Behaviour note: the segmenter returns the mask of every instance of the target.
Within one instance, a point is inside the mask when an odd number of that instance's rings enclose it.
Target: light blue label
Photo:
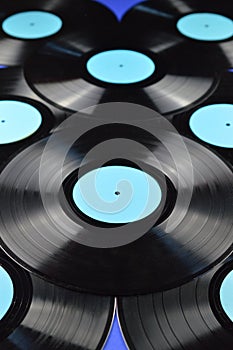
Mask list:
[[[226,17],[218,14],[210,13],[194,13],[185,16],[180,19],[177,23],[177,27],[180,32],[181,33],[186,36],[193,39],[205,41],[215,41],[224,40],[232,37],[233,33],[233,21]]]
[[[225,278],[222,283],[220,290],[220,298],[221,304],[226,314],[230,319],[232,322],[233,320],[233,271],[231,271]]]
[[[213,105],[206,106],[199,109],[193,113],[190,119],[190,127],[193,133],[200,139],[210,144],[221,147],[229,148],[233,147],[233,104],[215,104]]]
[[[5,316],[9,309],[12,303],[14,294],[14,290],[13,283],[10,276],[9,275],[4,268],[0,266],[0,320]]]
[[[25,12],[21,12],[10,16],[3,21],[2,28],[5,33],[16,38],[23,39],[38,39],[42,38],[47,37],[56,33],[60,30],[62,26],[62,22],[60,18],[54,14],[42,11],[29,11]]]
[[[158,183],[154,178],[142,171],[134,168],[123,166],[106,166],[89,172],[82,176],[76,183],[73,189],[73,199],[77,207],[88,216],[96,220],[108,223],[124,223],[133,222],[146,217],[154,211],[159,205],[161,201],[162,195],[161,189]]]
[[[87,69],[90,74],[95,78],[104,82],[116,84],[127,84],[136,83],[146,79],[150,77],[154,73],[155,69],[155,65],[153,61],[147,56],[139,52],[128,50],[111,50],[99,53],[90,58],[87,63]]]
[[[40,113],[37,109],[30,105],[26,103],[18,101],[8,100],[0,101],[0,144],[6,144],[22,140],[31,135],[39,128],[42,122],[42,117]]]

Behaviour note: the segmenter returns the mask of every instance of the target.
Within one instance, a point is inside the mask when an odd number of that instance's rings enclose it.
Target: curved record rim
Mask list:
[[[139,41],[144,35],[149,36],[151,40],[156,30],[164,33],[164,38],[168,37],[188,42],[197,43],[208,45],[225,42],[233,40],[232,38],[224,39],[220,41],[218,40],[209,42],[193,39],[182,35],[176,27],[177,21],[182,17],[192,13],[216,13],[229,18],[232,19],[231,10],[231,5],[227,0],[223,0],[221,4],[217,2],[205,1],[205,3],[201,3],[196,0],[178,2],[178,3],[160,0],[156,2],[150,0],[135,5],[132,9],[127,12],[123,18],[122,25],[122,31],[127,29],[129,37],[134,37],[133,32],[134,30],[136,35],[139,35]],[[133,25],[140,21],[140,30]]]
[[[14,100],[27,103],[38,109],[42,116],[42,122],[38,130],[28,137],[16,142],[0,145],[1,150],[0,155],[1,164],[0,166],[1,170],[8,161],[22,149],[29,146],[36,141],[50,134],[51,131],[55,128],[71,114],[66,111],[55,107],[42,99],[32,91],[26,82],[24,77],[22,67],[11,67],[2,71],[0,77],[0,100]]]
[[[87,223],[73,211],[65,197],[59,194],[54,194],[53,190],[57,185],[57,174],[52,173],[56,161],[60,156],[60,151],[57,146],[50,150],[49,158],[44,169],[41,193],[39,189],[38,175],[41,158],[47,139],[42,140],[23,151],[10,162],[0,175],[0,186],[1,196],[0,201],[1,211],[0,224],[1,246],[13,259],[26,268],[58,284],[69,285],[80,290],[93,292],[97,294],[122,295],[142,294],[171,288],[187,281],[208,269],[230,253],[232,246],[232,195],[233,185],[232,172],[222,160],[207,149],[191,140],[184,138],[185,145],[189,152],[191,163],[184,166],[180,148],[174,134],[167,134],[177,158],[176,165],[182,166],[183,172],[180,176],[179,192],[182,203],[177,201],[170,215],[162,222],[153,226],[148,232],[131,243],[110,248],[100,248],[97,242],[105,242],[106,237],[116,237],[115,231],[107,228],[102,231],[98,226]],[[132,128],[132,140],[146,144],[163,166],[163,171],[177,190],[177,180],[174,165],[168,153],[159,142],[136,134]],[[62,171],[65,178],[80,166],[86,146],[79,142],[77,148],[71,148],[65,161]],[[154,167],[146,153],[133,156],[140,159],[147,169]],[[155,212],[145,219],[140,220],[140,224],[146,225],[150,219],[155,224]],[[190,166],[193,171],[194,179],[193,188],[188,177]],[[192,194],[191,201],[187,209],[185,202],[190,189]],[[123,135],[119,128],[115,129],[110,125],[110,130],[118,136]],[[45,195],[49,197],[45,207],[40,197]],[[139,221],[126,226],[126,230],[133,227],[138,227]],[[89,247],[89,241],[94,242],[94,246]],[[130,126],[125,137],[129,138]],[[89,170],[94,167],[91,162]],[[57,136],[62,140],[61,134]]]
[[[148,49],[145,45],[140,46],[129,41],[119,30],[114,37],[114,46],[112,45],[113,39],[106,37],[99,43],[97,51],[96,45],[90,42],[87,36],[75,34],[64,36],[43,46],[25,65],[25,75],[27,82],[34,92],[50,103],[74,111],[78,111],[96,104],[110,102],[125,102],[138,103],[156,110],[162,114],[167,114],[175,111],[184,109],[208,97],[215,90],[218,80],[218,75],[210,66],[203,61],[201,66],[199,62],[199,52],[194,50],[191,56],[185,45],[177,47],[163,47],[160,51],[155,48]],[[86,64],[89,58],[99,52],[113,49],[128,49],[144,53],[152,59],[156,67],[155,72],[148,78],[141,82],[130,84],[117,84],[105,83],[92,77],[87,71]]]
[[[0,335],[0,342],[7,337],[12,332],[14,328],[18,326],[25,316],[29,309],[32,298],[32,285],[30,277],[30,274],[23,269],[18,265],[17,265],[0,249],[0,266],[4,268],[9,275],[12,281],[14,290],[13,295],[13,299],[10,308],[4,316],[0,321],[0,326],[1,330]]]
[[[229,322],[220,308],[215,303],[219,287],[216,288],[216,281],[222,280],[222,274],[233,265],[232,256],[217,266],[217,267],[186,284],[171,290],[159,293],[142,296],[137,296],[118,299],[118,309],[119,317],[124,335],[129,345],[131,350],[138,350],[142,348],[146,350],[166,349],[166,350],[175,348],[209,350],[217,348],[231,349],[233,333],[232,322]]]
[[[218,72],[224,68],[231,68],[233,64],[233,60],[231,50],[233,38],[229,38],[221,41],[202,41],[189,38],[181,34],[176,27],[177,21],[182,17],[191,13],[206,12],[217,13],[233,20],[231,4],[225,0],[221,3],[217,2],[206,1],[201,3],[195,0],[193,1],[171,2],[167,1],[147,1],[137,5],[130,10],[124,17],[122,23],[121,31],[127,35],[127,41],[133,43],[137,42],[139,46],[144,46],[153,51],[159,53],[168,50],[179,50],[183,45],[189,53],[193,53],[186,58],[189,63],[194,53],[198,55],[197,60],[201,66],[205,61],[205,70],[211,66],[213,70]],[[140,22],[140,27],[134,24]]]
[[[37,277],[26,272],[1,252],[0,255],[0,263],[8,272],[11,276],[14,284],[15,290],[13,305],[4,318],[0,322],[1,330],[0,343],[1,347],[9,349],[19,349],[26,341],[26,348],[41,349],[47,348],[66,349],[85,349],[100,350],[105,342],[107,336],[109,332],[114,312],[114,299],[107,296],[100,296],[84,294],[79,293],[53,285]]]
[[[67,0],[65,3],[60,0],[52,3],[49,3],[45,0],[40,1],[40,3],[31,3],[29,4],[27,0],[20,1],[20,3],[16,2],[13,0],[3,0],[1,3],[0,23],[9,16],[19,12],[30,11],[46,11],[54,14],[60,17],[63,23],[61,29],[53,35],[39,39],[23,39],[11,37],[4,32],[0,24],[0,41],[2,49],[0,55],[0,64],[3,64],[11,66],[22,64],[34,53],[46,42],[54,39],[66,33],[79,31],[82,32],[89,32],[90,37],[96,37],[98,33],[101,37],[104,31],[102,24],[104,20],[105,24],[111,31],[117,22],[113,13],[109,10],[97,2],[81,0]],[[77,8],[78,5],[78,11],[71,11],[72,8]]]
[[[233,76],[231,72],[224,71],[221,75],[218,86],[212,95],[208,98],[202,103],[195,107],[183,113],[178,113],[172,116],[172,122],[174,126],[175,126],[179,133],[201,144],[210,149],[223,158],[231,167],[233,164],[233,153],[231,148],[226,148],[214,145],[206,142],[197,137],[192,131],[189,125],[189,121],[192,114],[198,109],[208,105],[217,104],[233,104],[233,99],[231,91],[231,87],[233,82]]]

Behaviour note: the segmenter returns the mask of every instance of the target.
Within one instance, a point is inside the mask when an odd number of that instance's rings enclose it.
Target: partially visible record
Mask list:
[[[1,307],[0,311],[6,306],[8,307],[0,317],[0,345],[2,349],[10,350],[53,349],[70,349],[74,350],[83,349],[94,350],[102,348],[109,331],[113,316],[114,308],[114,300],[109,297],[104,297],[77,293],[53,285],[26,272],[1,252],[0,254],[1,294]],[[10,305],[5,304],[13,290],[14,294]]]
[[[200,2],[195,0],[193,1],[183,1],[178,3],[169,1],[147,1],[138,4],[129,11],[124,17],[121,24],[121,31],[126,35],[127,39],[133,46],[136,42],[140,46],[145,46],[149,49],[155,52],[159,52],[172,49],[179,51],[180,47],[185,47],[189,54],[187,58],[187,64],[193,64],[192,59],[193,54],[198,54],[199,65],[203,65],[202,60],[209,62],[205,67],[207,70],[210,65],[213,70],[219,71],[221,69],[232,67],[233,63],[232,44],[233,25],[229,22],[232,20],[232,4],[225,0],[221,3],[217,1],[210,1]],[[198,41],[198,34],[196,39],[183,35],[178,29],[178,21],[182,18],[191,14],[199,14],[201,13],[213,15],[213,21],[204,23],[203,30],[198,31],[200,38]],[[216,15],[222,16],[223,23],[214,30],[214,26],[219,19],[214,17]],[[202,25],[202,21],[198,18],[196,24],[190,31],[194,30],[194,38],[198,27]],[[205,31],[211,31],[213,27],[213,36],[211,40],[205,39]],[[224,18],[226,19],[228,29],[224,37]],[[222,38],[217,36],[215,41],[214,36],[223,30],[223,34]],[[177,66],[180,63],[176,61]],[[199,34],[203,34],[203,37]]]
[[[182,113],[178,113],[174,115],[172,120],[173,124],[177,129],[179,133],[196,141],[211,149],[224,158],[228,163],[233,164],[233,154],[232,150],[233,146],[233,97],[232,93],[233,75],[232,71],[223,71],[217,88],[213,94],[203,102],[187,111]]]
[[[114,26],[117,22],[113,13],[102,5],[94,1],[72,0],[67,0],[65,3],[59,0],[54,2],[43,0],[38,3],[29,3],[26,0],[18,2],[11,0],[5,0],[1,2],[0,25],[0,43],[1,47],[0,58],[0,65],[10,66],[23,64],[30,55],[38,50],[41,45],[55,37],[68,32],[88,32],[90,37],[102,36],[106,28],[112,31]],[[18,14],[20,15],[29,13],[28,24],[27,19],[22,17],[22,24],[19,23],[17,17],[15,22],[10,23],[10,31],[4,29],[4,21]],[[41,18],[47,14],[50,16],[55,16],[50,23],[47,17]],[[35,32],[35,38],[32,37],[33,29]],[[56,29],[56,20],[59,22]],[[33,17],[33,11],[37,17]],[[50,35],[50,26],[52,26]],[[103,23],[105,24],[103,29]]]
[[[159,34],[157,38],[161,44],[152,48],[145,44],[141,45],[127,37],[127,33],[121,32],[119,26],[119,31],[112,34],[108,33],[97,41],[98,45],[90,40],[87,34],[83,36],[77,33],[64,36],[49,42],[34,55],[30,59],[25,66],[25,74],[27,82],[36,93],[52,104],[66,108],[73,111],[78,111],[99,103],[114,102],[124,102],[137,103],[151,108],[163,114],[170,113],[177,110],[181,110],[209,96],[215,88],[218,80],[218,75],[209,63],[209,59],[202,60],[199,52],[192,50],[192,56],[186,47],[163,46]],[[145,67],[139,62],[131,58],[131,55],[143,57],[143,63]],[[138,79],[139,72],[143,73],[148,70],[148,74]],[[117,83],[111,76],[118,77]],[[131,73],[129,81],[125,78]],[[150,70],[151,65],[155,67]]]
[[[232,171],[220,158],[198,143],[162,129],[157,123],[158,134],[164,137],[163,143],[141,128],[119,123],[96,127],[80,138],[77,142],[73,141],[67,151],[67,145],[70,135],[76,138],[82,123],[86,122],[89,126],[95,118],[84,114],[83,119],[79,116],[74,115],[76,127],[71,124],[53,134],[52,138],[43,139],[24,150],[9,163],[0,175],[0,204],[1,210],[0,227],[1,247],[16,261],[28,269],[58,284],[70,285],[79,290],[111,295],[128,295],[136,293],[147,293],[173,287],[208,269],[230,253],[233,241],[232,232],[232,192],[233,188]],[[107,224],[84,215],[74,208],[72,200],[72,190],[79,172],[86,174],[97,167],[102,161],[110,166],[114,165],[141,168],[157,181],[161,189],[161,201],[157,209],[145,218],[121,225]],[[114,147],[114,154],[111,162],[104,161],[104,155],[111,151],[105,142],[112,142],[119,137],[118,147]],[[82,164],[85,154],[99,145],[105,148]],[[143,147],[139,152],[135,147],[123,146],[128,141],[140,143]],[[124,112],[118,111],[116,104],[113,110],[124,118]],[[142,126],[146,123],[144,112]],[[184,149],[189,153],[185,159]],[[153,123],[150,118],[150,128]],[[158,167],[159,162],[163,168]]]
[[[231,316],[227,314],[232,304],[232,278],[224,281],[224,279],[230,271],[232,272],[232,257],[220,265],[209,272],[178,288],[164,292],[150,295],[129,297],[118,300],[118,311],[124,335],[129,345],[130,349],[135,350],[145,349],[146,350],[168,350],[173,349],[202,350],[222,349],[231,350],[233,338],[233,325]],[[224,306],[221,306],[221,300]]]
[[[0,152],[1,168],[3,165],[2,161],[8,161],[8,158],[34,142],[46,136],[71,113],[57,108],[43,100],[33,92],[27,84],[24,78],[22,68],[18,67],[13,67],[0,70],[0,131]]]

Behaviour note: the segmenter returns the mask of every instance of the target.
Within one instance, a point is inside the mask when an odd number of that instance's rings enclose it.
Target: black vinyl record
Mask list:
[[[0,266],[7,272],[11,279],[14,286],[14,295],[11,306],[8,311],[0,321],[0,343],[1,349],[8,350],[21,350],[67,349],[74,350],[83,349],[94,350],[102,348],[109,331],[113,316],[114,308],[114,300],[109,297],[81,294],[55,286],[26,272],[1,252],[0,255]]]
[[[107,33],[102,37],[91,41],[87,33],[83,34],[77,33],[64,36],[49,42],[34,55],[25,65],[25,75],[28,83],[35,92],[43,98],[56,106],[61,106],[73,111],[79,111],[87,107],[101,103],[114,102],[123,102],[138,103],[151,108],[163,114],[186,108],[190,105],[209,96],[215,88],[218,80],[218,76],[209,64],[209,58],[205,60],[200,59],[199,51],[193,51],[192,56],[186,47],[164,47],[160,45],[160,49],[139,43],[129,38],[127,32],[122,31],[119,23],[119,28],[113,33]],[[119,84],[102,81],[91,75],[87,68],[89,59],[99,53],[111,50],[124,50],[135,51],[145,55],[154,63],[155,67],[153,74],[141,81],[130,83]]]
[[[10,127],[12,131],[12,134],[15,133],[15,137],[13,137],[7,141],[0,138],[0,153],[1,169],[3,166],[5,161],[9,161],[10,158],[24,148],[30,145],[34,142],[46,136],[66,118],[71,114],[66,111],[55,107],[42,99],[32,91],[26,82],[24,77],[22,67],[13,67],[0,70],[0,104],[4,101],[20,102],[16,112],[10,103],[9,104],[6,110],[1,108],[1,118],[0,123],[1,129],[1,133],[6,133],[10,134]],[[31,116],[33,119],[33,114],[36,109],[41,116],[41,124],[30,133],[21,137],[17,135],[17,127],[12,120],[15,118],[17,112],[17,118],[23,117],[23,111],[20,110],[20,103],[24,103],[29,106],[35,108]],[[25,120],[24,118],[21,124],[21,128],[23,131]]]
[[[200,66],[204,64],[206,70],[210,67],[215,71],[219,71],[233,66],[232,46],[233,44],[232,37],[222,40],[196,40],[181,34],[177,28],[177,22],[184,16],[194,13],[206,13],[217,14],[232,19],[233,7],[232,3],[226,0],[220,3],[219,1],[207,1],[203,2],[197,1],[162,1],[148,1],[140,3],[127,12],[123,19],[121,30],[127,37],[129,42],[136,43],[140,46],[145,47],[156,52],[167,51],[171,54],[173,49],[179,51],[184,45],[187,53],[187,60],[186,64],[193,66],[193,59],[192,57],[195,53]],[[177,68],[179,67],[179,61],[176,60]]]
[[[224,110],[219,116],[219,120],[222,119],[222,122],[217,124],[219,126],[213,125],[219,121],[215,120],[213,115],[212,121],[212,125],[208,125],[212,128],[212,134],[216,136],[216,143],[212,142],[208,142],[208,138],[204,139],[197,136],[192,130],[190,125],[190,121],[191,117],[195,112],[204,107],[209,106],[222,105],[226,105],[233,106],[233,96],[232,91],[233,77],[233,73],[230,71],[224,71],[221,76],[218,86],[213,94],[202,103],[195,107],[187,111],[182,113],[178,113],[173,116],[172,122],[180,134],[190,138],[197,142],[201,143],[206,147],[211,149],[225,159],[229,164],[233,165],[233,152],[232,152],[233,144],[233,130],[230,135],[226,133],[224,138],[228,138],[229,142],[229,146],[225,147],[218,145],[218,134],[224,134],[224,128],[232,128],[231,120],[229,123],[224,122]],[[208,126],[203,124],[203,129],[207,128]],[[214,138],[212,135],[212,141]],[[232,146],[230,147],[231,142]]]
[[[225,313],[219,302],[220,296],[220,285],[228,270],[232,270],[232,257],[228,261],[207,273],[178,288],[163,292],[149,295],[121,298],[118,301],[118,311],[124,334],[131,350],[161,350],[178,349],[193,350],[232,349],[233,333],[233,326],[232,322]]]
[[[76,138],[82,123],[81,116],[74,115],[76,127],[71,124],[53,134],[53,139],[44,139],[27,148],[12,160],[0,174],[0,204],[1,210],[0,225],[1,247],[21,265],[58,284],[69,285],[82,290],[109,295],[143,293],[161,290],[175,286],[190,279],[195,275],[209,268],[229,253],[233,244],[232,231],[232,172],[221,159],[200,144],[160,128],[158,123],[156,127],[159,137],[164,137],[163,143],[140,127],[118,123],[95,127],[72,144],[67,152],[67,141],[72,134]],[[104,162],[107,147],[82,164],[83,157],[98,144],[105,146],[105,142],[112,142],[116,137],[120,140],[112,156],[111,164],[139,167],[156,179],[161,186],[162,198],[160,206],[146,218],[127,224],[118,226],[105,224],[82,215],[72,207],[70,187],[74,176],[81,171],[85,173],[97,167],[100,160]],[[134,147],[124,146],[129,139],[146,146],[138,152]],[[116,114],[127,118],[123,110],[119,110],[116,103],[113,108]],[[94,118],[84,114],[83,118],[89,125]],[[138,106],[140,115],[145,110],[142,106]],[[60,170],[62,170],[63,183],[60,183]],[[160,170],[156,160],[163,164]],[[150,131],[153,123],[151,118],[149,124]],[[185,159],[184,150],[188,152]],[[146,120],[141,125],[145,126]]]
[[[62,27],[58,32],[52,35],[53,40],[56,37],[69,32],[88,32],[90,38],[99,35],[100,37],[104,34],[103,23],[105,23],[105,27],[112,31],[116,21],[115,16],[106,8],[97,2],[93,1],[77,0],[68,0],[65,2],[59,0],[55,1],[49,1],[43,0],[39,2],[29,2],[25,0],[18,2],[11,0],[1,0],[0,25],[0,43],[1,47],[0,58],[0,64],[9,66],[22,64],[46,42],[51,40],[51,36],[37,39],[23,39],[11,36],[4,32],[2,25],[5,19],[12,15],[23,12],[30,11],[43,11],[48,12],[57,16],[62,20]]]

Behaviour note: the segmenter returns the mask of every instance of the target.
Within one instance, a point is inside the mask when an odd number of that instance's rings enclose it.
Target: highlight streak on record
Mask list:
[[[117,22],[114,15],[108,9],[94,1],[78,0],[66,0],[65,2],[61,0],[51,1],[42,0],[39,2],[32,2],[30,3],[26,0],[17,1],[11,0],[1,0],[0,25],[2,27],[2,22],[11,15],[27,11],[45,11],[59,17],[62,21],[62,27],[59,32],[50,37],[35,39],[33,40],[17,39],[10,36],[5,33],[2,28],[0,29],[0,44],[1,48],[0,57],[0,64],[4,64],[12,66],[24,64],[27,59],[41,47],[41,45],[45,43],[52,38],[59,36],[66,33],[87,31],[90,38],[102,36],[107,27],[111,32],[114,26]],[[104,29],[103,28],[103,23],[105,24]],[[76,9],[72,11],[71,9]]]
[[[38,142],[26,149],[13,159],[0,175],[0,205],[1,209],[0,230],[2,247],[20,264],[46,278],[62,285],[71,285],[79,289],[96,293],[116,295],[151,292],[173,287],[188,280],[212,266],[229,253],[233,242],[232,229],[232,193],[233,185],[232,172],[221,159],[207,149],[195,142],[184,138],[185,146],[189,152],[191,162],[186,161],[183,155],[183,149],[179,142],[179,135],[167,133],[156,124],[160,135],[164,134],[164,144],[171,148],[176,156],[175,161],[164,145],[142,129],[123,124],[107,125],[92,130],[70,148],[64,160],[62,153],[71,133],[77,139],[77,133],[83,122],[80,116],[74,115],[75,126],[64,128],[65,135],[60,128],[56,135],[56,141],[50,148],[39,180],[39,170],[47,139]],[[156,211],[146,218],[131,224],[114,228],[101,226],[101,223],[86,219],[74,210],[64,193],[60,191],[59,173],[56,168],[63,161],[62,175],[65,180],[78,169],[85,154],[95,146],[116,138],[120,138],[113,159],[125,159],[127,150],[130,161],[145,167],[145,171],[160,179],[162,191],[163,205],[175,203],[168,211]],[[103,161],[103,151],[86,161],[85,168],[80,168],[85,172],[96,167],[98,160]],[[133,140],[148,147],[138,152],[133,146],[131,150],[124,146],[123,139]],[[127,120],[129,110],[117,110],[118,106],[114,104],[114,113],[110,114],[107,109],[107,117],[119,115]],[[89,127],[93,120],[99,126],[98,115],[83,115]],[[169,182],[163,183],[159,175],[156,161],[161,163],[164,174]],[[137,113],[144,116],[141,126],[146,125],[146,112],[141,106]],[[194,171],[194,187],[190,187],[190,170]],[[191,193],[189,206],[185,205]],[[150,129],[154,118],[150,117]],[[181,201],[176,201],[178,192],[179,197]],[[117,243],[124,238],[124,243]],[[148,150],[152,152],[149,157]],[[46,197],[46,202],[41,200]]]
[[[197,1],[149,1],[137,5],[125,15],[122,24],[122,33],[127,33],[127,40],[134,45],[144,46],[156,52],[160,52],[161,48],[172,47],[179,52],[179,45],[184,45],[189,56],[186,61],[193,67],[192,56],[196,54],[200,66],[204,64],[206,70],[211,66],[214,72],[231,67],[233,63],[232,50],[233,41],[231,37],[226,40],[212,41],[212,42],[190,39],[181,34],[177,28],[177,22],[183,17],[191,13],[209,13],[218,14],[232,20],[232,4],[226,0],[220,3],[219,1],[207,1],[203,2]],[[135,24],[140,22],[140,27]],[[176,61],[177,67],[180,61]],[[208,30],[208,23],[205,29]]]
[[[133,41],[120,40],[120,35],[116,36],[116,49],[123,49],[137,51],[142,53],[152,60],[156,68],[154,72],[145,80],[130,84],[117,84],[107,83],[97,79],[90,74],[87,69],[87,63],[91,57],[98,53],[92,49],[96,46],[80,34],[73,34],[47,44],[25,64],[25,74],[28,84],[37,94],[50,103],[74,111],[78,111],[96,104],[111,102],[123,102],[138,103],[151,108],[163,114],[167,114],[184,108],[208,97],[216,87],[217,79],[214,69],[205,60],[199,65],[199,52],[194,52],[191,57],[185,45],[176,47],[176,45],[164,46],[156,45],[149,50],[145,44],[133,47]],[[98,45],[104,48],[98,52],[107,51],[112,42],[112,38],[107,39]]]
[[[142,296],[129,297],[118,300],[119,310],[119,314],[125,337],[129,345],[131,350],[169,350],[174,349],[197,350],[205,350],[222,349],[231,350],[233,340],[232,323],[225,323],[224,319],[223,310],[214,310],[212,299],[214,295],[217,299],[218,290],[213,290],[212,280],[222,268],[223,263],[209,272],[178,288],[170,290],[165,292]],[[232,258],[228,259],[232,266]]]
[[[0,259],[2,266],[7,266],[9,273],[12,273],[12,278],[15,284],[14,309],[10,309],[5,317],[0,322],[0,348],[10,350],[32,350],[57,349],[76,350],[80,349],[87,350],[101,350],[110,327],[114,308],[114,300],[109,297],[103,297],[78,293],[58,287],[25,272],[2,253],[0,253]],[[32,295],[25,296],[30,290]]]

